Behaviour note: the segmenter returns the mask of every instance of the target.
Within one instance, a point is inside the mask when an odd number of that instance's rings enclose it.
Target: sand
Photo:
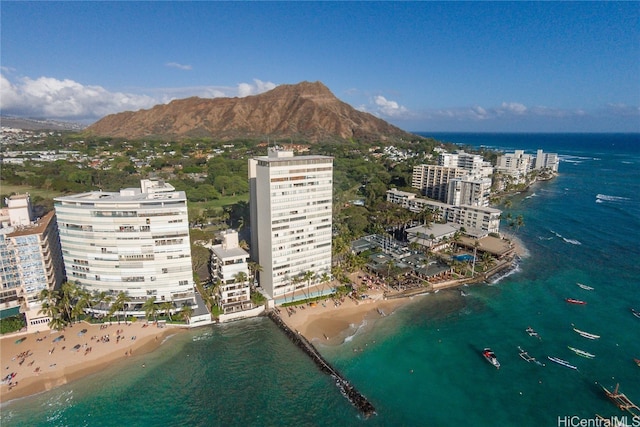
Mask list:
[[[117,361],[134,355],[143,354],[154,350],[160,346],[166,336],[184,331],[184,328],[167,326],[161,328],[153,324],[140,321],[128,324],[94,325],[83,322],[77,323],[61,332],[56,331],[33,333],[26,333],[4,337],[0,341],[0,355],[2,379],[15,372],[15,377],[9,381],[3,381],[0,387],[0,403],[46,391],[101,370]]]

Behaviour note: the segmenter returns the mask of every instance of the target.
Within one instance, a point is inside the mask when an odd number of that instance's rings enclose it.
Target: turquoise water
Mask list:
[[[506,148],[542,149],[561,154],[560,177],[537,185],[514,198],[511,213],[524,215],[525,226],[515,232],[530,252],[515,272],[497,282],[466,287],[464,297],[455,289],[417,298],[389,316],[363,326],[340,347],[317,347],[375,406],[379,414],[365,421],[324,374],[267,319],[261,318],[223,326],[206,327],[170,338],[157,353],[128,359],[96,375],[43,394],[2,406],[1,426],[180,426],[366,425],[375,426],[438,426],[459,425],[482,426],[557,426],[559,416],[586,417],[624,415],[605,398],[598,384],[613,388],[618,381],[623,392],[640,405],[640,369],[632,361],[640,356],[640,320],[632,316],[630,307],[640,308],[640,137],[636,135],[506,135],[440,134],[435,137],[455,142]],[[502,364],[499,371],[486,362],[480,353],[483,347],[492,347]],[[547,361],[547,355],[560,357],[579,367],[577,372]],[[547,366],[526,363],[518,356],[519,345]],[[587,340],[572,331],[572,326],[602,336],[599,340]],[[566,346],[575,347],[597,355],[591,361],[574,354]],[[563,299],[569,297],[584,300],[587,306],[569,305]],[[529,325],[538,331],[542,340],[531,337],[524,331]],[[593,287],[593,292],[577,287],[577,281]]]

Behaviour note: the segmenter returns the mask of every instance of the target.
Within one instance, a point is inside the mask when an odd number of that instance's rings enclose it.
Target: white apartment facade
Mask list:
[[[491,194],[491,186],[492,182],[490,178],[472,178],[470,175],[462,178],[456,178],[449,181],[447,189],[447,193],[446,203],[457,206],[464,205],[481,206],[488,207]]]
[[[228,230],[222,235],[222,244],[211,246],[211,272],[213,281],[220,280],[219,290],[220,306],[224,314],[228,314],[253,308],[250,298],[249,269],[248,266],[249,258],[249,254],[239,246],[238,233],[234,231]]]
[[[269,297],[278,304],[287,298],[300,299],[305,297],[305,292],[295,292],[310,284],[299,280],[307,271],[313,273],[316,283],[324,273],[331,275],[333,157],[314,155],[294,156],[293,152],[270,149],[267,156],[249,159],[251,243],[251,257],[263,268],[259,275],[259,283]]]
[[[41,218],[33,219],[29,195],[16,195],[7,199],[8,207],[4,210],[0,227],[0,310],[10,316],[20,312],[24,314],[28,331],[46,330],[51,319],[46,315],[39,313],[41,306],[38,295],[44,290],[58,289],[64,280],[64,269],[54,211],[50,211]]]
[[[466,171],[460,168],[435,165],[427,165],[423,164],[414,167],[412,175],[412,187],[420,190],[425,196],[435,200],[446,201],[446,197],[447,187],[450,180],[462,177],[466,175]]]
[[[146,300],[154,296],[158,302],[171,301],[178,310],[185,304],[195,305],[186,195],[169,184],[154,180],[141,180],[140,188],[129,188],[114,192],[97,191],[54,198],[63,255],[68,281],[73,281],[90,291],[104,292],[113,296],[124,291],[131,300],[128,304],[127,314],[144,315],[141,307]]]
[[[468,230],[475,229],[483,231],[487,233],[499,233],[501,210],[489,207],[464,205],[457,206],[417,197],[412,193],[400,191],[396,189],[387,190],[387,201],[393,203],[398,204],[405,208],[414,212],[420,212],[426,209],[431,210],[434,214],[434,221],[439,222],[449,222],[463,226]]]

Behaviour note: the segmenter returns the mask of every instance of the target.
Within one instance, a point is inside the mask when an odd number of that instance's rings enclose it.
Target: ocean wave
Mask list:
[[[567,243],[569,243],[575,245],[581,245],[583,244],[579,241],[575,239],[570,239],[566,238],[558,233],[552,230],[550,230],[556,237],[560,238]]]
[[[631,200],[630,198],[618,196],[614,196],[602,194],[597,194],[596,197],[597,200],[609,201],[614,202],[622,202]]]
[[[535,192],[534,193],[526,197],[525,198],[525,199],[529,199],[533,197],[536,197],[537,195]]]
[[[494,285],[506,278],[521,271],[519,263],[516,263],[514,268],[507,270],[507,272],[503,274],[499,274],[491,278],[492,279],[488,282],[489,284],[490,285]]]
[[[538,239],[541,240],[551,240],[554,238],[552,237],[548,237],[538,236]]]

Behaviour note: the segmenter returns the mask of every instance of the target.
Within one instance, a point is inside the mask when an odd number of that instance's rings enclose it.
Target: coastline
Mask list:
[[[115,363],[134,355],[150,353],[159,348],[167,337],[187,330],[180,327],[159,326],[141,321],[127,324],[94,325],[84,322],[77,323],[59,332],[55,330],[37,333],[24,333],[0,338],[1,351],[0,356],[2,378],[15,374],[11,380],[2,382],[0,389],[0,404],[4,405],[13,400],[45,392],[100,371]]]
[[[370,286],[367,292],[368,297],[363,300],[355,300],[351,298],[345,298],[337,306],[332,299],[313,305],[306,304],[280,309],[280,317],[288,327],[304,336],[310,342],[319,341],[325,345],[338,346],[344,343],[346,338],[353,333],[362,325],[370,321],[375,321],[389,314],[411,302],[413,297],[435,291],[460,287],[466,284],[478,283],[509,268],[513,269],[511,260],[487,276],[478,277],[475,281],[464,279],[451,280],[434,284],[431,291],[425,288],[417,289],[413,292],[407,292],[392,294],[388,294],[379,286]],[[502,233],[513,244],[517,257],[528,257],[530,253],[519,238],[511,233]],[[366,275],[362,271],[351,276],[352,281],[359,285]]]
[[[10,381],[3,381],[0,387],[0,402],[2,406],[13,400],[45,392],[100,371],[113,364],[126,359],[130,356],[150,353],[158,349],[168,336],[186,331],[186,328],[167,325],[159,326],[143,321],[124,324],[94,325],[84,322],[77,323],[65,330],[34,333],[22,333],[0,338],[2,379],[13,372],[17,375]],[[314,304],[300,305],[288,308],[279,307],[280,317],[288,327],[304,336],[310,342],[316,341],[328,346],[339,346],[362,325],[378,320],[411,302],[414,296],[429,292],[426,288],[414,293],[387,295],[383,287],[372,284],[367,292],[367,298],[359,300],[345,298],[336,304],[331,298]],[[517,256],[525,257],[530,254],[519,238],[509,233],[503,233],[514,245]],[[465,280],[453,280],[433,285],[433,290],[455,288],[469,282]],[[367,276],[361,272],[353,274],[353,281],[360,284]],[[53,341],[62,336],[65,340]],[[21,338],[27,338],[18,343]]]

